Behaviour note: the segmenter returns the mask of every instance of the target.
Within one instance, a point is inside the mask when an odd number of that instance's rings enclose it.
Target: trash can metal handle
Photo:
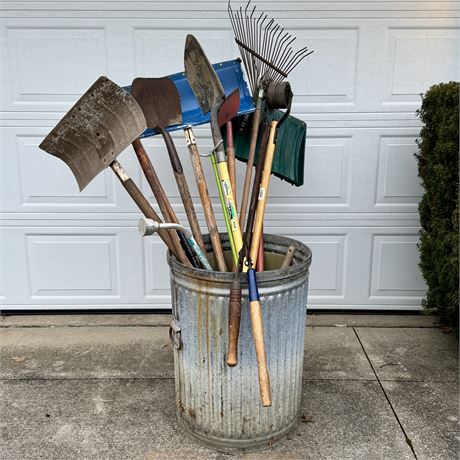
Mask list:
[[[175,319],[173,319],[170,324],[169,333],[170,339],[172,343],[177,350],[180,350],[182,347],[181,330],[179,322]]]

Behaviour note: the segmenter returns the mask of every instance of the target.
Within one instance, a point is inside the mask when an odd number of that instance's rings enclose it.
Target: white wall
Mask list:
[[[183,49],[186,33],[195,34],[214,63],[238,56],[226,11],[226,2],[62,1],[4,1],[0,4],[2,49],[0,117],[1,247],[0,300],[3,309],[169,307],[169,284],[163,246],[157,237],[141,240],[136,229],[139,213],[110,171],[100,175],[80,194],[70,171],[63,163],[39,150],[37,145],[89,85],[103,73],[119,84],[129,84],[135,76],[163,76],[183,69]],[[417,267],[418,216],[416,207],[421,193],[413,154],[420,124],[414,114],[420,103],[420,94],[432,84],[459,78],[459,1],[273,1],[257,2],[258,8],[269,13],[315,51],[290,77],[295,96],[294,114],[308,123],[304,188],[297,189],[273,178],[265,230],[292,236],[309,244],[315,253],[311,272],[310,308],[419,309],[425,288]],[[181,221],[186,220],[162,142],[156,138],[145,142]],[[203,228],[205,226],[184,139],[175,134]],[[119,159],[150,196],[130,148]],[[203,151],[212,144],[208,127],[195,130]],[[211,170],[206,164],[210,187],[215,195]],[[244,167],[239,165],[239,185],[243,182]]]

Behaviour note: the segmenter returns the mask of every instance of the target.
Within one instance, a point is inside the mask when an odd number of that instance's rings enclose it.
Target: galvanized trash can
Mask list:
[[[187,268],[169,254],[168,261],[171,271],[171,283],[173,318],[170,334],[174,344],[176,402],[177,415],[181,428],[210,447],[226,452],[261,449],[269,446],[290,432],[298,422],[301,397],[309,265],[311,261],[311,251],[307,246],[295,240],[281,236],[265,235],[265,272],[256,274],[263,313],[265,342],[272,394],[272,406],[268,408],[261,407],[257,365],[251,330],[246,275],[241,273],[242,287],[242,309],[238,353],[238,366],[231,368],[226,365],[225,358],[227,348],[228,310],[230,284],[235,275],[231,273],[213,272]],[[279,269],[290,244],[298,247],[292,265],[284,269]],[[229,249],[228,240],[222,239],[224,250]],[[209,237],[204,241],[209,245]]]

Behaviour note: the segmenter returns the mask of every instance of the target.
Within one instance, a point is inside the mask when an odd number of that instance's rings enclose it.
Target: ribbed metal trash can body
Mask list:
[[[272,407],[263,408],[260,399],[257,364],[252,337],[246,278],[242,273],[242,312],[238,351],[238,365],[232,368],[225,364],[227,344],[229,289],[235,274],[214,272],[186,268],[170,256],[173,326],[170,333],[175,340],[175,377],[177,414],[180,426],[185,430],[209,446],[225,451],[252,450],[270,445],[288,433],[297,424],[301,402],[305,328],[308,284],[308,271],[311,260],[311,250],[301,243],[281,236],[265,235],[265,251],[278,255],[278,259],[287,252],[288,245],[296,244],[297,250],[292,267],[258,273],[257,278],[263,313],[265,342],[272,394]],[[223,238],[224,251],[227,245]]]

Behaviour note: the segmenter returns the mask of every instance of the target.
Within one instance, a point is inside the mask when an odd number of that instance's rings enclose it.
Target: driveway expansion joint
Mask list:
[[[414,448],[413,444],[400,420],[392,403],[391,402],[387,393],[381,382],[375,369],[357,332],[354,326],[353,330],[360,345],[369,363],[379,385],[396,420],[405,438],[406,442],[410,448],[415,459],[417,460],[418,458]]]

